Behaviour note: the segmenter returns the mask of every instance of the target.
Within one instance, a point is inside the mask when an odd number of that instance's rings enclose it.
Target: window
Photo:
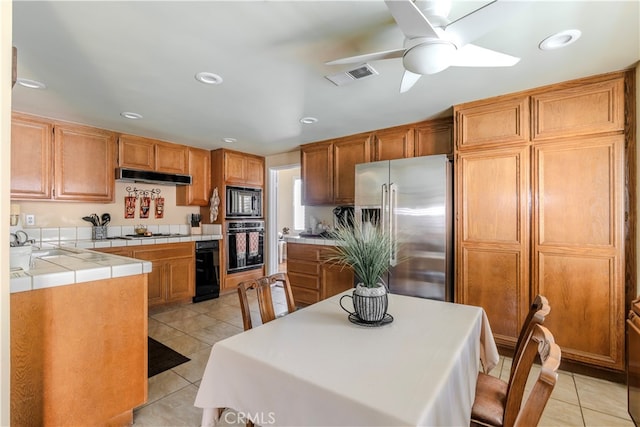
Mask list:
[[[293,192],[294,218],[294,229],[297,231],[303,231],[305,228],[305,224],[304,220],[305,212],[304,207],[301,203],[302,180],[298,178],[294,179]]]

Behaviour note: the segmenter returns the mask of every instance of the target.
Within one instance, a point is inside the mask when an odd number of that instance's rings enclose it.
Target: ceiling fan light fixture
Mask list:
[[[581,35],[581,31],[576,29],[571,29],[569,30],[562,31],[545,38],[539,45],[539,49],[544,50],[553,50],[565,47],[573,43],[579,39]]]
[[[45,84],[38,81],[22,78],[18,78],[16,81],[18,84],[24,87],[32,89],[43,89],[47,88]]]
[[[405,68],[413,73],[422,75],[435,74],[444,70],[450,66],[452,61],[452,55],[456,52],[456,48],[454,44],[445,40],[437,40],[432,40],[420,43],[406,51],[403,57],[403,63]]]
[[[200,72],[195,75],[195,79],[200,82],[206,84],[214,85],[218,85],[222,83],[223,81],[222,77],[217,74],[210,72]]]
[[[142,119],[143,117],[141,114],[133,112],[123,112],[119,114],[126,119],[135,120]]]

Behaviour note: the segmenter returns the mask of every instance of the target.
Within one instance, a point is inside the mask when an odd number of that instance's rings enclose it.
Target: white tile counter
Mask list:
[[[175,236],[155,238],[151,237],[123,239],[87,240],[66,240],[41,242],[41,247],[34,249],[35,253],[42,252],[48,249],[56,249],[54,253],[38,257],[32,256],[32,265],[29,271],[17,270],[10,272],[10,293],[21,292],[45,288],[140,274],[152,272],[152,262],[93,251],[89,249],[101,248],[185,242],[222,239],[222,234],[203,234],[201,235]]]
[[[339,245],[339,241],[333,239],[321,238],[314,238],[294,236],[284,236],[284,240],[289,243],[296,243],[318,245],[335,246]]]
[[[27,271],[20,270],[10,271],[10,293],[21,292],[45,288],[133,275],[151,272],[151,262],[145,261],[82,249],[72,248],[62,248],[52,255],[45,255],[41,257],[33,257],[31,268]]]

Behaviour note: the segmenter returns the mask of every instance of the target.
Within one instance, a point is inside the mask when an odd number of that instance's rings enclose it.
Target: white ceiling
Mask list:
[[[348,66],[325,66],[324,62],[343,57],[402,47],[403,37],[382,1],[107,1],[13,1],[13,43],[18,49],[18,77],[42,81],[48,88],[38,91],[17,85],[12,89],[14,110],[210,149],[224,147],[267,156],[296,149],[300,144],[449,115],[454,104],[630,67],[640,59],[640,1],[535,1],[517,18],[499,24],[496,29],[473,43],[522,58],[516,66],[508,68],[451,68],[432,76],[425,76],[407,93],[398,93],[403,69],[400,58],[370,63],[380,74],[338,88],[323,76],[352,68]],[[573,28],[582,30],[582,38],[565,49],[542,52],[537,47],[540,41],[553,33]],[[487,2],[455,1],[449,18],[455,20]],[[193,77],[199,71],[217,72],[225,81],[220,86],[203,85]],[[138,112],[145,117],[134,122],[119,116],[124,111]],[[302,125],[298,120],[305,115],[319,118],[314,125]],[[224,136],[238,139],[232,144],[221,142]]]

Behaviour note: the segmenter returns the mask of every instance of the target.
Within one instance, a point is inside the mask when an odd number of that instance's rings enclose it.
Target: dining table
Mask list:
[[[212,426],[222,422],[219,409],[232,407],[237,421],[248,420],[260,425],[303,426],[469,426],[478,370],[490,371],[499,361],[498,351],[484,310],[479,307],[393,294],[389,294],[387,322],[376,326],[364,326],[341,308],[339,298],[352,292],[347,291],[216,343],[212,348],[195,401],[195,406],[203,409],[202,426]]]

